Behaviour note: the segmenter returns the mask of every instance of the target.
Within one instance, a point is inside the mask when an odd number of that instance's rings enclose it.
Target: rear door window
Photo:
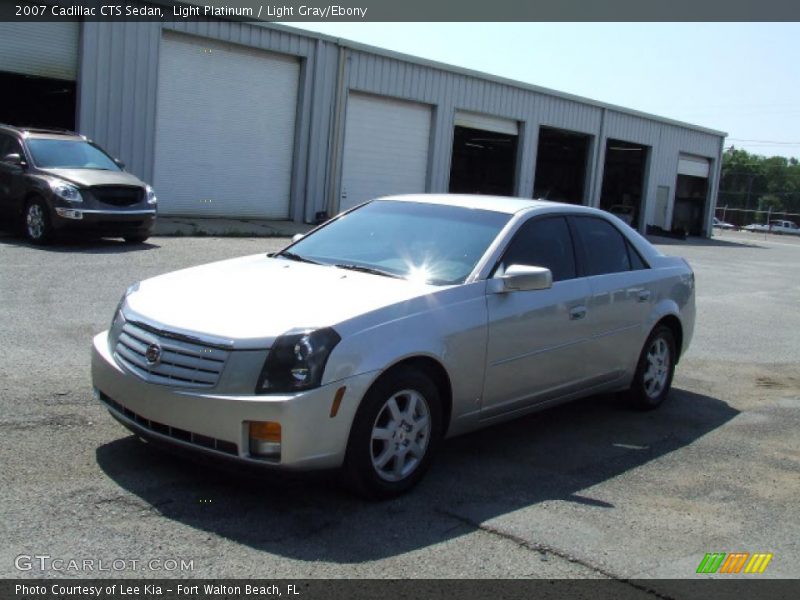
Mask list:
[[[631,265],[627,242],[622,234],[612,225],[604,219],[592,217],[571,217],[583,250],[582,260],[584,275],[591,276],[630,271]]]

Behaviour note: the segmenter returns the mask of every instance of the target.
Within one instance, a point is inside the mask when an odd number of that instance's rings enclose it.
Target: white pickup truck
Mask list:
[[[754,232],[767,232],[779,234],[789,234],[800,235],[800,227],[794,222],[786,220],[771,220],[769,225],[763,224],[752,224],[744,227],[744,230]]]

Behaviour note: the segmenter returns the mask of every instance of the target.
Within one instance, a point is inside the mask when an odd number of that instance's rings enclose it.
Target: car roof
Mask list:
[[[586,215],[601,217],[616,224],[621,233],[632,243],[641,254],[650,260],[663,255],[645,239],[641,234],[614,215],[598,208],[545,200],[483,195],[453,194],[408,194],[387,196],[375,200],[385,200],[434,204],[492,211],[512,215],[523,213],[563,214]]]
[[[0,131],[19,134],[26,138],[40,138],[59,139],[82,140],[86,140],[85,136],[79,134],[70,130],[53,128],[33,127],[23,127],[4,124],[0,124]]]
[[[562,203],[539,199],[532,199],[487,195],[453,194],[405,194],[382,197],[377,200],[386,200],[424,203],[451,206],[490,211],[508,214],[512,214],[533,209],[541,209],[559,207],[566,209],[575,209],[575,212],[581,212],[588,207]]]

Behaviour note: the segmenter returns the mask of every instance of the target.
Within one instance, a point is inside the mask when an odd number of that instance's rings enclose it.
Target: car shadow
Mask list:
[[[596,396],[446,441],[426,478],[410,494],[385,502],[370,504],[341,490],[332,475],[305,476],[253,475],[223,471],[155,449],[130,435],[96,448],[96,461],[107,476],[123,489],[141,498],[160,516],[260,550],[295,559],[355,563],[389,557],[441,543],[468,534],[486,520],[555,499],[614,511],[618,507],[581,492],[686,446],[735,417],[739,412],[718,399],[675,388],[668,402],[657,411],[641,412],[627,409],[616,396]]]
[[[105,238],[82,239],[77,237],[60,237],[45,245],[36,245],[31,243],[23,236],[7,230],[0,230],[0,245],[11,245],[28,248],[45,252],[60,253],[105,254],[115,254],[155,249],[161,247],[149,241],[141,243],[128,243],[121,239]]]

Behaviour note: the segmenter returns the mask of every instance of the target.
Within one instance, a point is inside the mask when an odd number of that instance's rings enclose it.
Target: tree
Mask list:
[[[763,211],[771,210],[773,213],[778,212],[782,212],[784,209],[784,205],[781,198],[772,194],[768,194],[759,198],[758,205],[758,210]]]
[[[732,146],[723,152],[723,158],[718,205],[733,208],[768,210],[771,206],[773,211],[800,212],[800,163],[797,159],[777,156],[769,157],[753,154]]]

